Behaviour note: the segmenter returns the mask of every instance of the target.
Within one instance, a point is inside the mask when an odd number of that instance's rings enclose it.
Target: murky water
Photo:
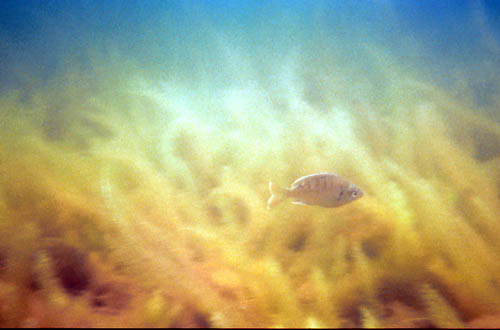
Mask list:
[[[261,327],[500,327],[500,62],[500,9],[494,2],[344,1],[223,2],[111,1],[102,2],[2,1],[0,5],[0,326]],[[269,180],[285,187],[301,176],[320,172],[336,173],[363,189],[363,198],[337,208],[297,205],[286,201],[267,211]]]

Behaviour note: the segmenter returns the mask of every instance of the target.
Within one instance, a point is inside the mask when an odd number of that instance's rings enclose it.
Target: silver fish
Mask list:
[[[358,199],[363,196],[363,191],[359,188],[345,179],[330,173],[316,173],[299,178],[294,182],[289,189],[280,188],[278,185],[269,182],[269,189],[271,196],[267,203],[267,209],[269,210],[281,202],[290,197],[295,198],[294,204],[311,205],[316,205],[324,207],[337,207]]]

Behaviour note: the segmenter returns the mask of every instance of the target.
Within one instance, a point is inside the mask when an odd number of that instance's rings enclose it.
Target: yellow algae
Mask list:
[[[145,320],[147,324],[149,323],[155,325],[158,321],[165,313],[166,307],[166,303],[160,292],[154,292],[150,298],[147,301],[144,306],[144,314]]]
[[[362,324],[363,328],[380,328],[381,326],[380,322],[371,310],[365,307],[361,307],[362,320]]]
[[[422,294],[430,319],[436,326],[444,328],[464,328],[465,326],[463,323],[446,301],[436,290],[427,285],[422,288]]]
[[[346,141],[330,150],[324,144],[341,137],[327,132],[329,126],[314,126],[319,137],[310,140],[307,131],[290,135],[289,141],[307,140],[306,153],[293,158],[293,150],[282,146],[285,161],[274,158],[283,171],[273,171],[262,162],[235,164],[240,146],[232,146],[234,155],[221,160],[216,141],[208,150],[197,136],[196,126],[172,133],[175,161],[165,154],[152,164],[133,151],[91,155],[74,154],[69,161],[58,148],[32,138],[40,152],[35,156],[27,141],[16,153],[8,153],[2,166],[1,230],[7,234],[23,229],[3,242],[2,279],[13,280],[13,273],[25,272],[31,268],[22,264],[31,261],[43,294],[35,289],[30,318],[4,320],[5,324],[44,325],[76,325],[83,320],[39,316],[38,309],[49,313],[89,314],[91,325],[121,325],[114,316],[128,310],[128,324],[156,326],[353,326],[376,327],[387,323],[377,316],[383,308],[381,299],[421,299],[432,323],[438,325],[460,325],[456,313],[468,318],[497,311],[498,269],[493,258],[499,246],[494,220],[499,206],[493,197],[499,188],[483,178],[485,171],[452,146],[454,142],[444,133],[446,123],[436,118],[437,105],[420,110],[421,121],[434,120],[431,127],[416,123],[393,128],[388,120],[371,117],[386,145],[392,144],[386,135],[399,131],[402,135],[391,145],[392,151],[371,144],[368,137],[363,138],[364,147],[347,159]],[[346,172],[368,192],[364,201],[334,211],[292,206],[271,212],[265,211],[268,179],[288,181],[302,171],[316,171],[326,167]],[[96,273],[81,297],[73,298],[65,291],[51,265],[56,260],[43,250],[44,238],[58,238],[81,249],[93,251],[92,260],[101,254],[112,266],[102,272],[102,261],[90,261]],[[437,144],[432,154],[415,155],[400,142],[413,140],[415,148],[423,149],[419,140],[428,135],[435,136]],[[446,287],[453,300],[446,304],[434,289],[417,290],[428,279]],[[347,129],[362,118],[339,114],[328,119],[338,123],[337,131]],[[94,116],[87,124],[87,135],[103,133]],[[447,162],[458,162],[472,181],[462,180],[455,167]],[[406,287],[408,297],[388,290],[392,284]],[[13,289],[1,291],[6,300],[22,293]],[[18,245],[28,240],[32,243],[23,245],[32,252],[24,252]],[[345,160],[324,161],[335,154]],[[128,282],[114,279],[114,273],[126,278]],[[310,125],[322,115],[309,116]],[[256,175],[258,166],[263,167],[263,176]],[[493,167],[486,173],[498,174]],[[158,174],[158,168],[169,172]],[[16,221],[26,222],[16,227]],[[27,285],[22,280],[15,285]]]
[[[323,328],[325,327],[320,324],[315,318],[311,317],[309,317],[306,321],[304,328],[314,329]]]

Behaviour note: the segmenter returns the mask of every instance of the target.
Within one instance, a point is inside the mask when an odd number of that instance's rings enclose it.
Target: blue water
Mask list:
[[[92,60],[114,61],[110,54],[118,54],[143,66],[149,73],[164,77],[175,77],[190,84],[231,84],[240,79],[256,79],[265,84],[267,77],[262,72],[273,74],[273,68],[292,52],[300,52],[300,65],[308,66],[310,62],[326,62],[333,56],[352,72],[366,72],[366,77],[376,83],[380,75],[366,51],[374,46],[380,47],[399,65],[453,91],[458,76],[472,89],[478,106],[491,106],[493,95],[498,94],[500,21],[500,3],[493,1],[276,1],[271,2],[233,1],[17,1],[5,0],[0,3],[0,68],[2,89],[43,83],[72,66],[92,71]],[[224,47],[237,50],[255,71],[252,77],[235,77],[235,71],[224,54]]]

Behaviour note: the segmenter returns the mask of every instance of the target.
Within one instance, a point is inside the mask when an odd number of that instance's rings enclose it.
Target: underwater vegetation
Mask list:
[[[1,97],[2,114],[0,180],[1,193],[0,206],[0,325],[5,326],[46,326],[315,327],[456,327],[500,325],[500,218],[500,126],[429,86],[421,86],[419,101],[413,99],[406,110],[382,115],[358,102],[326,112],[287,112],[264,128],[232,118],[234,124],[215,130],[196,116],[187,121],[180,117],[185,109],[166,103],[152,87],[113,91],[106,89],[94,97],[58,105],[67,109],[63,117],[54,112],[50,93],[41,89],[29,104],[20,102],[15,90]],[[285,204],[266,211],[269,179],[286,184],[302,174],[324,169],[333,169],[356,182],[365,192],[363,199],[335,209]],[[154,118],[165,111],[175,123],[163,129],[165,123]],[[87,108],[86,112],[71,110],[73,106]],[[143,115],[143,109],[151,109],[150,117]]]
[[[500,90],[492,87],[484,104],[477,103],[477,91],[464,80],[449,89],[430,78],[418,64],[410,65],[377,43],[362,45],[365,62],[331,49],[311,54],[325,45],[324,39],[313,39],[317,49],[306,43],[286,49],[285,59],[272,61],[273,34],[254,31],[266,47],[248,50],[225,33],[215,34],[214,41],[193,32],[187,36],[211,48],[187,57],[186,63],[160,72],[117,51],[89,52],[89,61],[82,67],[70,55],[49,79],[39,81],[19,68],[18,84],[3,85],[0,94],[0,327],[434,327],[480,328],[500,327]],[[284,202],[268,211],[269,181],[284,187],[303,175],[332,172],[355,184],[364,193],[361,199],[332,209]],[[199,67],[214,60],[221,65],[205,72]],[[490,68],[484,60],[479,77]],[[302,30],[292,25],[291,34]]]

